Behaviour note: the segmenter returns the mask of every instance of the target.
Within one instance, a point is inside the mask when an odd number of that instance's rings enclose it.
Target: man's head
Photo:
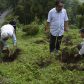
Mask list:
[[[81,30],[80,28],[80,33],[82,38],[84,38],[84,28],[82,28]]]
[[[7,41],[9,37],[7,33],[3,32],[2,34],[1,32],[1,39],[6,41],[6,39]]]
[[[57,12],[60,12],[62,9],[64,5],[63,6],[63,1],[61,0],[56,0],[56,2],[55,3]]]

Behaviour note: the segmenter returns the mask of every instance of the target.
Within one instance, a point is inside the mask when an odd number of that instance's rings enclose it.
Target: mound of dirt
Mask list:
[[[69,46],[69,45],[73,45],[72,38],[71,36],[67,36],[63,38],[63,41],[64,45]]]
[[[77,48],[73,48],[69,49],[68,47],[65,47],[62,51],[61,61],[65,63],[75,63],[81,60],[81,56],[79,55],[75,56],[77,53],[78,55],[78,49]]]
[[[17,48],[12,55],[8,56],[9,54],[9,50],[5,50],[3,51],[4,57],[3,56],[2,61],[7,62],[11,62],[15,60],[17,58],[21,51],[21,49]]]

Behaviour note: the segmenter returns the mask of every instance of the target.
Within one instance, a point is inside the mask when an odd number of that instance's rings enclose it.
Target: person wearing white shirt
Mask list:
[[[56,49],[57,52],[60,48],[61,41],[63,36],[64,31],[68,31],[68,18],[66,10],[64,8],[62,0],[56,0],[55,4],[56,6],[56,7],[50,10],[48,14],[48,16],[46,28],[46,30],[45,28],[46,32],[50,32],[51,35],[50,40],[50,52],[52,52]]]
[[[3,49],[8,48],[7,41],[9,38],[12,38],[13,42],[13,46],[15,49],[16,45],[17,42],[16,39],[15,31],[13,26],[9,24],[5,24],[7,25],[2,26],[0,30],[1,34],[1,42],[2,40],[4,47],[3,45]]]

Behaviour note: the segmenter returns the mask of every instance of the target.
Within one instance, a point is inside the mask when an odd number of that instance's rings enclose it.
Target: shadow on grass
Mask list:
[[[72,71],[75,70],[80,71],[84,71],[84,66],[82,66],[79,64],[63,64],[61,67],[63,71],[68,70]]]
[[[46,41],[42,39],[38,40],[37,40],[33,43],[38,44],[47,44],[47,41]]]
[[[52,60],[49,58],[41,58],[37,60],[35,64],[40,68],[45,68],[52,64]]]

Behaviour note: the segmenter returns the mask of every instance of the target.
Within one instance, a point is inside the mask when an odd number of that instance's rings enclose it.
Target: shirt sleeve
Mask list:
[[[66,11],[65,9],[65,14],[64,21],[68,21],[68,16]]]
[[[50,22],[51,20],[51,12],[49,10],[47,22]]]
[[[80,55],[83,55],[84,53],[84,45],[83,45],[79,52]]]
[[[13,38],[12,36],[13,42],[13,43],[15,46],[17,42],[15,33],[13,33]]]

